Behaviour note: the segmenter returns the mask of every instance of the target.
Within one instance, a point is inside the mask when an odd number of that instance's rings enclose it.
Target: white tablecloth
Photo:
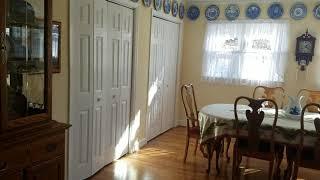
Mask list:
[[[210,139],[226,135],[234,135],[234,131],[233,127],[234,123],[234,104],[212,104],[202,108],[199,114],[199,118],[201,134],[201,143],[204,143]],[[277,123],[276,141],[286,144],[298,144],[300,139],[299,133],[300,127],[300,117],[296,118],[288,117],[284,112],[284,110],[279,110],[279,115]],[[317,137],[315,128],[314,124],[314,120],[316,117],[320,117],[320,115],[315,113],[306,113],[304,127],[306,132],[305,139],[305,144],[309,145],[313,145]],[[265,113],[265,117],[262,124],[263,129],[267,130],[271,128],[274,118],[275,109],[264,108],[263,110]],[[247,122],[245,115],[246,110],[251,109],[245,105],[239,105],[237,109],[238,109],[238,114],[239,120],[243,123]]]

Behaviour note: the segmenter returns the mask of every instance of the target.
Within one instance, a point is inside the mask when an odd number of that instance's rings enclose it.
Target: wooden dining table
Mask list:
[[[219,148],[215,146],[222,146],[223,138],[228,136],[231,137],[235,137],[236,131],[234,128],[234,104],[212,104],[203,107],[199,113],[200,139],[200,143],[203,154],[208,160],[208,174],[210,171],[213,150],[218,150],[216,154],[220,153]],[[275,139],[275,143],[281,144],[285,146],[298,146],[300,142],[300,120],[299,116],[288,116],[283,109],[279,109],[277,125],[274,137]],[[305,117],[304,126],[305,130],[304,137],[304,146],[313,147],[318,138],[314,124],[314,119],[320,116],[318,113],[312,113],[306,112]],[[260,129],[261,139],[263,139],[265,134],[266,139],[271,130],[275,112],[275,110],[271,108],[262,108],[265,114],[265,116]],[[247,121],[245,113],[250,107],[246,105],[240,105],[236,108],[238,109],[239,123],[241,130],[246,130],[247,126]],[[219,154],[215,157],[218,164],[219,161]],[[219,172],[219,168],[217,164],[217,172]]]

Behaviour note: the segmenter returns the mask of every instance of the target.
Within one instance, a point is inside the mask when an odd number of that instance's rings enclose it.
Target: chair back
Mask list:
[[[274,100],[268,99],[258,99],[258,100],[251,98],[242,96],[237,98],[234,104],[235,125],[236,133],[236,138],[243,140],[243,139],[248,141],[248,148],[250,152],[259,152],[259,146],[262,140],[265,142],[270,142],[270,152],[274,152],[274,135],[278,117],[278,106]],[[275,111],[272,124],[272,129],[271,134],[265,134],[268,132],[261,133],[261,126],[265,116],[265,114],[262,108],[265,102],[271,103],[274,107]],[[245,110],[245,115],[248,122],[242,121],[240,122],[238,114],[239,114],[238,109],[239,101],[243,102],[243,100],[248,102],[248,107],[240,110]],[[240,128],[243,125],[247,125],[247,129]],[[263,139],[260,138],[263,137]]]
[[[298,153],[298,161],[300,164],[301,160],[301,154],[303,150],[304,146],[305,129],[304,128],[305,116],[305,112],[306,112],[308,108],[313,107],[319,111],[316,111],[320,114],[319,108],[320,110],[320,104],[312,103],[305,105],[302,111],[300,123],[301,125],[300,137],[300,141]],[[314,124],[317,136],[317,140],[316,140],[313,148],[312,148],[314,151],[313,157],[314,157],[315,162],[320,161],[320,118],[315,118],[314,120]]]
[[[285,96],[285,92],[284,88],[280,87],[271,87],[261,86],[257,86],[254,90],[253,94],[253,98],[256,99],[270,99],[276,102],[279,106],[279,108],[283,108]],[[272,104],[266,104],[265,107],[269,107],[272,108]]]
[[[320,103],[320,91],[311,90],[305,89],[301,89],[298,93],[298,97],[302,96],[306,97],[302,100],[302,106],[304,106],[311,103]],[[310,112],[318,112],[318,110],[316,106],[308,106],[307,110]]]
[[[181,92],[182,100],[184,107],[187,119],[187,124],[189,128],[190,126],[190,122],[192,127],[199,126],[198,121],[198,111],[195,96],[194,88],[192,84],[186,84],[181,87]]]

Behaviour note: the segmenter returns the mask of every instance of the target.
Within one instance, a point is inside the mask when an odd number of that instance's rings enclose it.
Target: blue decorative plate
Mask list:
[[[143,2],[146,7],[150,7],[151,3],[151,0],[143,0]]]
[[[246,11],[246,16],[251,19],[255,19],[259,17],[261,12],[261,8],[256,4],[253,4],[249,5]]]
[[[238,5],[234,4],[230,4],[230,6],[229,4],[225,10],[225,15],[228,20],[235,20],[239,17],[240,13],[240,10]]]
[[[294,4],[290,11],[290,15],[293,19],[298,20],[300,20],[304,18],[305,16],[306,18],[307,12],[307,7],[302,3],[297,3],[295,4]]]
[[[217,19],[219,17],[220,13],[219,7],[215,5],[211,5],[206,9],[205,14],[205,15],[208,21],[212,21]]]
[[[154,6],[157,11],[161,10],[162,6],[162,0],[154,0]]]
[[[272,19],[277,19],[281,18],[284,12],[283,6],[279,3],[273,3],[268,9],[268,16]]]
[[[320,19],[320,4],[318,5],[314,8],[313,13],[315,17],[315,18]]]
[[[169,14],[171,10],[171,0],[164,0],[164,12],[167,14]]]
[[[179,15],[180,19],[183,19],[184,18],[185,10],[184,3],[181,2],[179,8]]]
[[[191,6],[190,6],[187,12],[187,15],[190,20],[195,20],[199,17],[200,13],[200,10],[197,6],[193,5]]]
[[[177,0],[173,0],[172,9],[172,14],[175,18],[177,16],[179,7],[178,2]]]

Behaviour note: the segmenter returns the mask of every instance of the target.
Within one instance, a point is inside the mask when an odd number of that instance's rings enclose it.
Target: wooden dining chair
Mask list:
[[[305,106],[306,104],[315,103],[320,103],[320,91],[305,89],[301,89],[298,93],[297,97],[304,96],[304,99],[302,101],[302,106]],[[318,110],[316,106],[310,106],[306,109],[310,112],[318,112]]]
[[[184,162],[186,162],[187,157],[188,153],[189,143],[190,139],[195,139],[196,141],[194,153],[195,155],[196,153],[199,142],[200,134],[200,129],[199,125],[198,116],[199,111],[198,110],[196,101],[195,96],[194,88],[192,84],[186,84],[181,87],[181,92],[182,100],[184,107],[186,115],[187,121],[187,134],[185,150],[184,158]]]
[[[253,98],[256,99],[270,99],[276,102],[279,106],[279,108],[283,108],[284,104],[285,96],[285,92],[284,88],[280,87],[271,87],[261,86],[257,86],[254,90],[253,94]],[[268,104],[264,107],[270,107],[271,109],[272,105],[270,104]],[[267,101],[266,103],[268,103]]]
[[[316,112],[320,113],[319,108],[320,110],[320,105],[315,103],[311,103],[304,106],[304,107],[302,111],[300,122],[301,129],[300,132],[300,141],[298,147],[291,146],[291,147],[286,148],[287,150],[288,162],[288,168],[286,171],[285,175],[285,179],[291,179],[295,180],[297,179],[298,171],[299,167],[320,170],[320,163],[319,165],[320,159],[320,120],[319,118],[315,118],[313,123],[315,127],[316,132],[316,136],[314,140],[314,144],[312,147],[312,144],[305,145],[305,141],[304,137],[305,133],[304,124],[305,123],[304,116],[308,108],[313,107],[319,111]],[[294,164],[293,168],[293,172],[292,169],[292,164]]]
[[[199,112],[198,110],[196,101],[194,88],[192,84],[186,84],[181,87],[181,92],[182,100],[184,107],[187,120],[187,133],[185,151],[184,158],[184,162],[186,162],[187,157],[188,153],[189,143],[190,139],[194,139],[196,140],[196,144],[194,152],[196,155],[198,144],[199,146],[200,130],[198,116]],[[209,159],[208,164],[208,168],[207,172],[210,173],[211,162],[212,156],[213,151],[216,151],[216,169],[219,174],[220,170],[218,165],[220,152],[224,152],[222,150],[223,144],[223,140],[224,138],[211,142],[211,143],[206,156]],[[226,137],[228,143],[226,152],[226,156],[229,161],[230,158],[228,152],[231,140],[231,137]],[[203,148],[201,151],[204,152]]]
[[[283,153],[283,146],[275,144],[274,135],[278,117],[278,107],[275,101],[271,99],[261,99],[257,100],[252,98],[241,96],[236,99],[234,104],[235,126],[236,134],[235,132],[236,141],[234,145],[232,179],[240,176],[239,166],[240,166],[242,160],[242,156],[264,160],[269,161],[269,179],[273,178],[273,177],[279,173],[278,167],[280,166],[280,159],[282,159],[281,152]],[[271,103],[275,110],[275,114],[273,118],[272,117],[273,121],[271,130],[263,132],[261,130],[261,125],[264,120],[265,115],[261,108],[265,102]],[[239,120],[238,103],[240,102],[247,101],[249,106],[245,113],[246,118],[247,122],[243,119]]]

